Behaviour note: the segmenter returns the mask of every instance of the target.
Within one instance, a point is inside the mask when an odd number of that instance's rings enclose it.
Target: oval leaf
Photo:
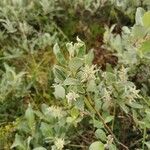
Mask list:
[[[93,143],[92,143],[89,148],[89,150],[104,150],[104,144],[102,142],[98,141],[97,141]]]

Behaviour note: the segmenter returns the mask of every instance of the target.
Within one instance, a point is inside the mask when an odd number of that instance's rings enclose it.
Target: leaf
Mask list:
[[[53,51],[55,55],[58,62],[63,65],[67,63],[66,62],[64,57],[60,50],[60,48],[58,44],[59,43],[56,43],[53,48]]]
[[[91,52],[90,50],[86,56],[85,54],[85,64],[90,65],[92,65],[92,62],[94,58],[94,54],[92,49]]]
[[[122,108],[124,112],[128,114],[129,110],[127,106],[122,102],[119,102],[120,107]]]
[[[48,0],[44,0],[40,1],[40,3],[44,12],[45,15],[49,13],[50,9],[48,8],[52,8],[50,6],[50,4]]]
[[[44,114],[46,116],[47,114],[49,112],[47,111],[48,110],[49,106],[44,103],[41,105],[41,111],[43,112],[40,114],[40,116]],[[44,113],[42,114],[42,113]]]
[[[52,138],[53,136],[53,132],[52,128],[49,124],[42,122],[40,128],[41,131],[45,139],[46,138]]]
[[[63,85],[55,85],[54,87],[55,89],[54,94],[56,98],[65,98],[65,89],[61,86]]]
[[[150,11],[149,11],[145,13],[144,13],[143,17],[142,20],[143,18],[143,23],[145,27],[150,28]]]
[[[95,128],[99,128],[99,129],[104,127],[103,123],[98,120],[97,120],[93,118],[93,124]]]
[[[95,132],[95,136],[99,139],[103,141],[106,141],[107,139],[105,132],[101,129],[97,129]]]
[[[29,103],[29,105],[25,113],[25,117],[27,120],[29,126],[32,131],[33,131],[33,130],[35,126],[35,115],[33,110],[32,109],[31,105]]]
[[[86,47],[84,42],[82,41],[77,37],[77,42],[79,43],[75,43],[75,45],[74,46],[77,53],[78,58],[79,57],[83,57],[86,53]]]
[[[130,34],[131,33],[130,28],[126,27],[128,26],[123,26],[122,29],[123,33],[128,34]]]
[[[48,150],[46,148],[42,147],[38,147],[36,148],[32,149],[34,150]]]
[[[78,100],[74,102],[75,107],[79,110],[84,111],[85,104],[82,98],[79,98]]]
[[[97,87],[95,81],[96,80],[90,80],[87,84],[87,91],[91,92],[95,92]]]
[[[104,150],[104,144],[102,142],[98,141],[97,141],[93,143],[92,143],[89,148],[89,150]]]
[[[83,64],[82,60],[79,58],[76,57],[72,59],[69,61],[69,66],[70,70],[75,71],[77,71]]]
[[[4,26],[8,33],[13,33],[17,31],[17,30],[14,25],[14,23],[7,19],[8,20],[0,19],[0,22],[4,22],[1,24]]]
[[[111,122],[114,118],[114,116],[107,116],[105,119],[105,123],[107,123]]]
[[[80,113],[79,114],[78,108],[77,110],[74,106],[74,108],[72,108],[70,112],[72,117],[75,118],[77,118],[78,117]]]
[[[142,18],[145,12],[145,10],[143,8],[139,7],[139,9],[138,7],[135,15],[135,19],[136,25],[139,25],[143,26],[143,19]]]
[[[71,42],[72,43],[67,43],[66,46],[69,53],[70,57],[74,57],[75,53],[75,49],[73,43]]]
[[[147,31],[146,32],[145,27],[137,25],[133,25],[135,26],[132,28],[132,33],[130,34],[134,34],[133,35],[135,39],[135,40],[139,38],[142,38],[146,35]]]
[[[148,41],[143,42],[140,48],[140,52],[141,50],[143,54],[144,53],[150,52],[150,40]]]
[[[133,108],[142,109],[144,107],[142,105],[137,103],[138,102],[132,102],[128,105],[131,106]]]
[[[34,138],[30,136],[27,138],[27,146],[29,150],[30,148],[31,140]]]
[[[148,149],[150,149],[150,141],[146,142],[145,143]]]
[[[79,83],[80,82],[76,79],[72,78],[68,78],[62,83],[65,85],[78,85]]]
[[[61,67],[57,65],[56,64],[53,68],[54,78],[55,76],[55,82],[59,83],[63,83],[61,82],[64,81],[66,79],[66,75],[65,70]]]
[[[25,150],[26,148],[23,141],[22,137],[20,135],[16,134],[15,136],[15,140],[11,147],[11,149],[17,147],[21,148],[21,150]]]
[[[117,150],[116,146],[113,144],[109,144],[108,148],[109,146],[109,150]]]

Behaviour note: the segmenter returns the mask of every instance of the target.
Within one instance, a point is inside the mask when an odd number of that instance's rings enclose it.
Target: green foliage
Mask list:
[[[0,85],[0,149],[33,150],[60,150],[67,149],[74,150],[79,149],[102,150],[107,149],[111,150],[124,149],[140,149],[145,150],[150,148],[150,138],[149,134],[150,124],[150,64],[150,6],[148,0],[122,0],[108,0],[38,0],[6,0],[0,2]],[[117,60],[116,66],[112,67],[106,63],[106,70],[92,63],[96,54],[94,48],[98,48],[101,54],[101,50],[109,51],[111,55],[116,56]],[[99,59],[108,57],[104,54],[99,56]],[[122,30],[118,32],[117,25]],[[76,36],[76,42],[67,42],[71,40],[75,41]],[[83,42],[80,38],[84,39]]]

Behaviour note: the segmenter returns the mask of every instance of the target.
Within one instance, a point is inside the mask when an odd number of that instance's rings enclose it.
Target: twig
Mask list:
[[[144,139],[142,138],[136,141],[132,144],[131,145],[129,148],[131,149],[132,148]]]
[[[113,113],[114,118],[112,122],[112,128],[111,126],[113,132],[115,120],[116,112],[116,103],[115,101]]]
[[[68,143],[69,146],[74,147],[83,148],[87,148],[88,146],[81,145],[69,144]]]
[[[94,104],[91,104],[91,100],[89,96],[87,94],[87,100],[91,106],[92,109],[93,107],[93,109],[99,117],[103,124],[107,130],[113,137],[116,142],[127,150],[129,150],[127,146],[120,142],[119,141],[114,134],[107,124],[106,125],[105,121],[102,116],[99,112],[100,111],[96,111],[98,110],[92,105]]]
[[[143,141],[142,148],[144,150],[145,146],[146,133],[146,126],[144,126],[143,136],[143,140],[142,143]]]

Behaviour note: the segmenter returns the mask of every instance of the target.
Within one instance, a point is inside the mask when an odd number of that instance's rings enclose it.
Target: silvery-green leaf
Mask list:
[[[23,140],[21,136],[17,134],[15,136],[15,140],[11,147],[11,149],[15,148],[16,147],[20,148],[20,150],[26,150],[26,148]]]
[[[69,66],[70,70],[75,71],[76,71],[83,65],[83,61],[79,58],[75,57],[76,58],[72,58],[69,62]]]
[[[148,149],[150,149],[150,141],[146,142],[145,143]]]
[[[105,148],[104,149],[104,144],[102,142],[98,141],[94,142],[90,145],[89,150],[104,150]]]
[[[87,91],[91,92],[95,92],[97,89],[96,90],[96,85],[95,80],[90,80],[87,84]]]
[[[31,105],[30,103],[25,113],[25,118],[27,119],[28,123],[29,126],[31,130],[34,130],[35,124],[35,115],[33,110],[31,106]]]
[[[92,62],[94,58],[94,55],[93,50],[90,50],[86,56],[85,54],[85,64],[90,65],[92,65]]]
[[[55,77],[55,82],[60,83],[62,83],[66,78],[66,73],[64,69],[64,68],[61,67],[57,65],[56,64],[53,68],[53,72]]]
[[[64,57],[62,53],[58,44],[59,43],[56,43],[53,48],[53,51],[55,55],[58,62],[63,65],[67,63],[66,62]]]
[[[79,37],[77,37],[77,43],[75,43],[75,49],[77,53],[78,58],[79,57],[83,57],[84,54],[85,56],[86,51],[86,47],[85,43],[81,40],[80,41]]]
[[[77,118],[78,117],[80,113],[79,114],[79,110],[74,107],[74,108],[71,109],[70,113],[73,118]]]
[[[54,88],[55,89],[54,94],[56,98],[65,98],[65,89],[61,86],[63,85],[55,85]]]
[[[143,107],[144,106],[136,102],[132,102],[127,105],[131,106],[133,108],[142,109]]]
[[[145,12],[145,10],[143,8],[139,7],[139,9],[138,7],[135,15],[135,19],[136,25],[139,25],[143,26],[143,19],[142,18]]]
[[[69,53],[70,57],[74,57],[75,53],[75,49],[73,43],[71,42],[72,43],[67,43],[66,46]]]
[[[105,119],[105,123],[107,123],[111,122],[114,118],[114,116],[107,116]]]
[[[63,83],[63,85],[78,85],[79,83],[80,82],[76,79],[72,78],[67,78]]]
[[[140,48],[140,51],[143,53],[150,53],[150,40],[146,40],[148,41],[143,42]]]
[[[48,150],[46,148],[42,147],[37,147],[32,150]]]
[[[96,135],[97,139],[99,139],[103,141],[106,141],[107,139],[105,132],[101,129],[97,129],[95,132],[95,137]]]
[[[145,27],[150,28],[150,11],[149,11],[145,13],[144,13],[143,17],[142,20],[143,18],[143,23]]]
[[[30,150],[30,146],[31,140],[34,138],[30,136],[27,138],[27,144],[28,150]]]
[[[49,125],[49,124],[42,122],[40,128],[41,131],[43,136],[45,137],[43,138],[53,138],[53,130],[52,126]]]

